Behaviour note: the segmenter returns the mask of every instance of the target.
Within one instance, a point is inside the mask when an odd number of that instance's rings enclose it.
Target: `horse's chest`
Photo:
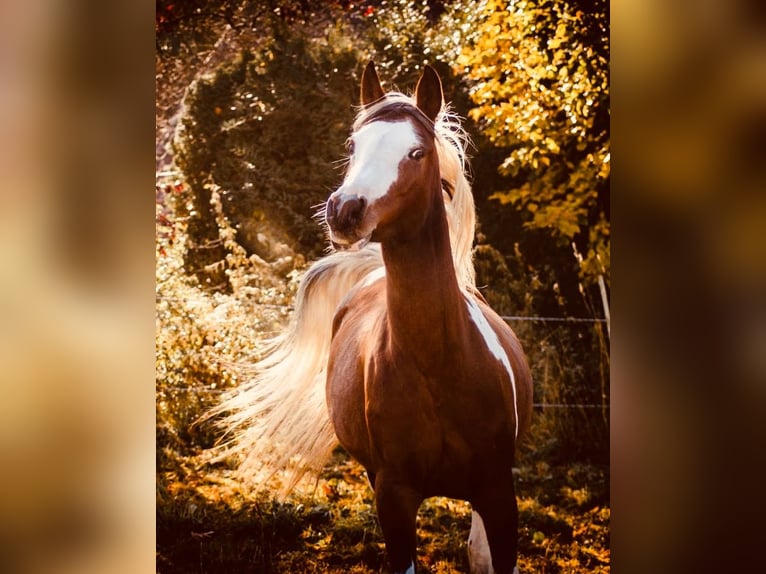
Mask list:
[[[505,418],[497,408],[503,398],[470,381],[470,375],[458,366],[424,372],[406,361],[376,365],[376,376],[367,380],[366,420],[372,444],[381,458],[389,461],[397,459],[411,461],[415,460],[431,474],[459,473],[469,466],[477,453],[488,448],[492,449],[507,436]]]

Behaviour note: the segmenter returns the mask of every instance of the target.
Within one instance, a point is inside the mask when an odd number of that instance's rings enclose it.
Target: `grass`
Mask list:
[[[199,456],[176,458],[158,478],[157,533],[157,572],[161,574],[222,573],[340,573],[373,574],[387,572],[383,540],[375,513],[372,492],[362,468],[339,449],[316,482],[302,484],[298,491],[282,502],[275,500],[268,488],[257,492],[246,489],[226,467],[206,467]],[[519,566],[523,573],[609,573],[609,538],[608,469],[582,464],[552,467],[543,462],[522,462],[515,477],[520,515],[519,544]],[[418,571],[441,574],[468,571],[466,542],[470,526],[470,507],[466,502],[434,497],[425,501],[418,515]]]

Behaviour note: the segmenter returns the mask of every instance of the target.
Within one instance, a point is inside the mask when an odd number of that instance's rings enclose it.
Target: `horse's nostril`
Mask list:
[[[325,213],[326,219],[329,221],[335,218],[337,214],[337,207],[340,199],[338,195],[331,195],[326,204]]]
[[[359,196],[353,196],[346,201],[341,208],[341,214],[343,218],[350,223],[358,223],[362,218],[366,205],[366,198]]]
[[[361,221],[364,215],[367,203],[366,198],[356,195],[351,196],[341,196],[331,197],[328,201],[326,212],[326,221],[335,229],[350,229],[357,226]]]

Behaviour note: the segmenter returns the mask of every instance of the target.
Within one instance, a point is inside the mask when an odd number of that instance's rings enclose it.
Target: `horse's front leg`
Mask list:
[[[383,532],[387,555],[392,569],[395,574],[414,574],[416,561],[416,522],[417,512],[424,497],[418,491],[399,480],[387,478],[385,472],[380,472],[376,477],[374,490],[378,517]]]
[[[480,516],[475,533],[472,525],[472,534],[477,542],[485,536],[489,546],[492,569],[487,570],[486,556],[481,566],[472,564],[480,572],[482,566],[487,571],[497,574],[518,574],[517,559],[518,511],[512,476],[509,472],[504,478],[492,477],[481,495],[470,501],[474,509]]]

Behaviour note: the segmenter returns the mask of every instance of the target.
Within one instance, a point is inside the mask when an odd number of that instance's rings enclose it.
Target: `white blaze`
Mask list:
[[[365,197],[369,204],[384,196],[398,177],[398,166],[411,150],[419,144],[417,134],[409,121],[388,122],[384,121],[377,121],[364,126],[353,135],[354,151],[343,185],[354,193]]]
[[[489,350],[503,365],[506,369],[509,375],[513,391],[513,396],[515,420],[515,436],[518,436],[518,425],[517,398],[515,381],[515,377],[507,355],[500,342],[497,335],[489,324],[475,300],[470,295],[466,295],[466,301],[470,317],[479,330]]]

